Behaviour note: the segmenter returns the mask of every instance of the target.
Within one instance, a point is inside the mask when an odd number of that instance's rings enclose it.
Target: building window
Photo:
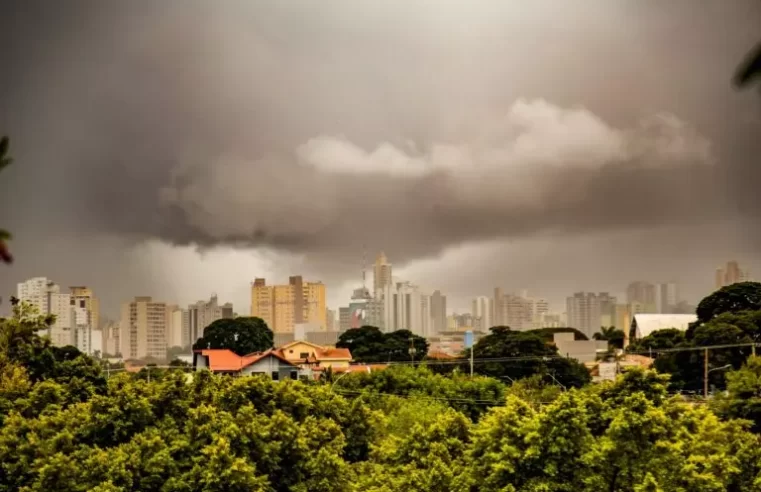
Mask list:
[[[297,380],[298,378],[298,371],[294,370],[293,369],[290,373],[290,378],[293,380]]]
[[[273,381],[278,381],[279,379],[279,371],[272,371],[271,375]]]
[[[299,356],[300,359],[307,359],[309,357],[309,353],[305,352],[301,352]]]

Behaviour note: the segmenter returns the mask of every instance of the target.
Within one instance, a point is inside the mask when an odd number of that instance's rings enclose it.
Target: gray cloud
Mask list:
[[[0,80],[0,131],[11,134],[18,164],[0,179],[0,206],[13,212],[9,222],[24,250],[37,253],[39,240],[108,236],[118,250],[150,238],[176,244],[259,246],[306,255],[314,270],[341,276],[354,271],[361,246],[385,250],[399,263],[437,255],[446,248],[473,241],[675,225],[709,226],[726,219],[758,218],[761,175],[750,154],[758,155],[759,116],[756,93],[734,93],[730,83],[734,67],[758,39],[759,2],[625,1],[520,3],[492,1],[465,4],[432,1],[283,3],[224,2],[71,2],[60,11],[44,2],[11,2],[10,28],[0,33],[4,71]],[[755,242],[753,229],[744,240]]]

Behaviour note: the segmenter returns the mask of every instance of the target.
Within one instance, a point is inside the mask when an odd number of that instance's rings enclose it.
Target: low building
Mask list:
[[[598,356],[606,353],[609,347],[607,341],[591,340],[576,340],[574,332],[553,333],[553,344],[558,348],[558,354],[566,357],[575,359],[582,363],[592,362],[597,360]]]
[[[284,379],[297,379],[301,376],[309,377],[309,373],[305,373],[298,366],[285,359],[279,351],[272,349],[266,351],[240,356],[227,349],[204,349],[194,351],[193,366],[195,371],[208,370],[217,374],[226,374],[238,376],[257,375],[264,375],[276,381]]]
[[[292,364],[310,368],[314,368],[318,367],[324,369],[329,367],[335,370],[347,368],[353,359],[349,350],[345,348],[339,348],[327,347],[306,341],[294,341],[281,347],[277,350],[282,356]]]
[[[444,354],[455,357],[461,356],[466,349],[466,332],[462,331],[447,331],[442,332],[435,336],[428,337],[429,347],[428,352]],[[487,334],[473,330],[473,343],[475,343]]]

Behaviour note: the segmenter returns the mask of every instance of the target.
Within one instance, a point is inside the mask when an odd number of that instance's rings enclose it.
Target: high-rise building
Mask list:
[[[631,304],[634,303],[642,305],[646,313],[654,313],[657,311],[656,292],[656,286],[651,283],[643,281],[636,281],[630,283],[627,288],[627,303]]]
[[[336,311],[328,308],[326,311],[326,331],[338,331],[338,327],[336,326],[337,322]]]
[[[351,311],[349,307],[339,307],[339,331],[342,333],[350,329],[351,327]]]
[[[490,328],[495,325],[493,321],[493,299],[485,296],[476,297],[472,302],[472,312],[474,319],[473,321],[475,330],[485,332]]]
[[[387,286],[383,295],[384,309],[384,331],[389,332],[406,329],[420,336],[432,336],[433,325],[430,310],[423,310],[426,305],[430,306],[430,302],[426,303],[421,299],[425,296],[418,287],[408,282],[398,282],[392,285]]]
[[[70,294],[62,294],[58,285],[44,277],[35,277],[17,285],[17,296],[20,301],[28,303],[36,308],[41,315],[54,315],[55,319],[54,323],[46,331],[54,346],[64,346],[72,344],[72,306]]]
[[[674,314],[678,304],[677,285],[672,282],[656,283],[656,297],[655,301],[656,305],[656,312],[662,314]]]
[[[301,276],[293,276],[289,278],[289,284],[281,285],[267,286],[264,278],[256,278],[252,286],[251,305],[251,315],[263,319],[274,333],[293,333],[295,324],[311,323],[319,326],[321,330],[325,330],[326,324],[326,286],[320,282],[304,282]]]
[[[92,328],[96,329],[100,328],[100,319],[99,300],[94,294],[91,288],[83,286],[71,286],[70,288],[72,306],[73,305],[77,307],[84,308],[88,311]]]
[[[122,304],[120,324],[120,353],[125,360],[132,359],[143,359],[149,357],[159,359],[165,359],[167,350],[166,337],[167,319],[166,304],[162,302],[154,302],[151,297],[135,297],[133,301]]]
[[[748,281],[750,280],[750,272],[747,270],[741,269],[737,261],[732,260],[727,262],[726,266],[717,268],[715,278],[715,288],[718,289],[736,283]]]
[[[166,323],[167,341],[167,348],[180,347],[186,347],[187,345],[186,340],[183,339],[183,334],[187,332],[189,333],[189,325],[187,331],[185,330],[183,324],[184,320],[189,320],[189,317],[184,316],[184,310],[177,305],[173,304],[171,305],[167,305],[166,311],[167,319]]]
[[[595,333],[599,332],[604,322],[610,327],[614,322],[616,315],[615,307],[616,303],[616,298],[606,293],[601,293],[597,294],[591,293],[579,292],[567,298],[566,306],[567,310],[568,326],[579,330],[591,338]]]
[[[501,288],[495,288],[493,302],[491,326],[508,326],[512,329],[517,331],[534,329],[540,327],[542,317],[549,312],[549,306],[546,299],[530,297],[525,290],[518,293],[510,294],[505,294]]]
[[[193,304],[189,305],[187,310],[188,314],[184,320],[185,326],[180,330],[188,337],[181,346],[186,346],[193,345],[197,340],[203,336],[205,328],[215,321],[222,319],[229,319],[233,318],[233,307],[231,303],[227,303],[223,305],[219,305],[217,295],[212,295],[209,301],[199,301]],[[179,316],[183,316],[181,312]]]
[[[430,315],[432,323],[431,326],[431,333],[434,334],[440,333],[446,331],[447,325],[446,317],[447,318],[446,310],[447,312],[447,298],[437,289],[430,297]]]
[[[374,266],[374,281],[373,279],[374,290],[373,294],[375,298],[379,298],[383,293],[388,285],[389,286],[393,283],[392,276],[392,264],[388,262],[387,258],[382,251],[377,257]]]
[[[505,300],[505,296],[502,288],[496,287],[494,290],[494,294],[492,310],[492,321],[494,326],[503,326],[507,324],[507,306]]]

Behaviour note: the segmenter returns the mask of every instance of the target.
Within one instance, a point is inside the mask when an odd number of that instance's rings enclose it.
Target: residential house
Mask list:
[[[348,368],[352,359],[349,349],[328,347],[305,341],[294,341],[284,345],[277,350],[286,360],[295,365],[306,366],[310,368],[316,368],[325,369],[330,368],[336,371]]]
[[[208,370],[218,374],[227,374],[239,376],[262,374],[274,380],[291,379],[297,379],[301,376],[307,376],[297,365],[290,362],[277,350],[271,349],[266,351],[240,356],[227,349],[204,349],[194,351],[193,366],[195,371]]]

